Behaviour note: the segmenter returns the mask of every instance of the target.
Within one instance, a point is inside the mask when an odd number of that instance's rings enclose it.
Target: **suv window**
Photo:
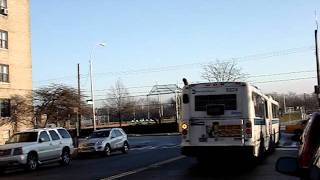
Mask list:
[[[126,134],[123,129],[119,129],[122,134],[125,135],[126,135]]]
[[[104,138],[109,137],[110,131],[111,130],[106,130],[104,131],[96,131],[92,133],[89,137],[90,138]]]
[[[30,142],[36,142],[38,137],[38,133],[36,132],[22,132],[20,133],[14,134],[14,135],[10,137],[10,139],[5,143],[8,144],[13,143]]]
[[[53,130],[50,130],[49,133],[53,141],[54,140],[60,140],[60,138],[58,134]]]
[[[43,138],[43,142],[47,142],[50,141],[50,138],[47,132],[46,131],[42,131],[40,134],[39,139]]]
[[[119,130],[115,130],[116,137],[119,137],[123,135]]]
[[[113,138],[117,137],[117,135],[115,131],[117,130],[113,130],[111,134],[112,139]]]
[[[56,130],[58,131],[62,138],[71,138],[70,134],[64,129],[60,129]]]

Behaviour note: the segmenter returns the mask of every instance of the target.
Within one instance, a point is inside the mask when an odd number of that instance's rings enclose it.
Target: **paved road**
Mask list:
[[[274,165],[277,158],[284,155],[295,155],[296,151],[291,148],[282,148],[277,150],[273,155],[269,157],[259,165],[254,168],[238,170],[237,167],[228,166],[219,170],[210,168],[210,165],[199,165],[195,159],[181,156],[179,146],[180,136],[144,136],[142,137],[130,137],[132,148],[128,154],[115,153],[110,157],[88,156],[74,160],[70,166],[62,167],[57,164],[44,166],[35,172],[13,171],[0,176],[0,179],[4,179],[8,180],[13,179],[57,179],[61,180],[66,179],[101,179],[105,178],[140,179],[223,179],[273,179],[277,176],[277,180],[286,179],[295,179],[290,177],[279,174],[274,171]]]
[[[282,180],[298,180],[298,178],[290,177],[276,172],[274,166],[277,159],[282,156],[286,156],[291,155],[293,156],[297,153],[291,148],[282,148],[275,151],[273,155],[269,156],[262,162],[256,166],[243,168],[243,167],[248,166],[247,162],[241,162],[234,164],[231,163],[219,168],[213,167],[209,164],[200,164],[193,158],[183,158],[173,162],[158,166],[151,166],[143,171],[119,178],[123,180],[136,179],[153,179],[151,180],[162,179],[192,180],[200,179],[204,179],[231,180],[235,179],[240,180],[275,180],[273,179]],[[211,163],[217,163],[216,161]]]
[[[133,137],[128,140],[132,144],[132,148],[128,154],[114,153],[111,157],[89,156],[74,160],[70,166],[62,167],[57,164],[48,165],[41,167],[36,172],[25,172],[21,170],[7,173],[4,175],[0,176],[0,179],[4,179],[8,180],[13,179],[31,179],[35,180],[37,179],[41,180],[46,179],[57,179],[61,180],[66,179],[71,180],[72,178],[83,179],[100,179],[127,171],[143,167],[157,162],[166,160],[181,155],[178,146],[181,137],[177,136],[145,136],[143,137]]]

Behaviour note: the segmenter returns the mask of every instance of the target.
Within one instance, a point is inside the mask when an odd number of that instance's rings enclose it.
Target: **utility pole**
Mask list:
[[[320,105],[319,89],[320,83],[320,76],[319,61],[318,46],[318,42],[317,33],[318,29],[316,29],[315,32],[315,51],[317,66],[317,89],[316,91],[319,104],[320,107]]]
[[[179,98],[177,90],[175,90],[175,99],[176,103],[175,103],[176,117],[176,123],[178,123],[180,115],[179,117],[179,115],[180,111],[179,113],[179,105],[180,101],[179,103]]]
[[[306,93],[304,93],[304,108],[305,114],[307,111],[307,106],[306,97]]]
[[[163,115],[163,111],[162,100],[160,92],[159,92],[158,96],[159,108],[159,124],[163,123],[162,122]]]
[[[109,108],[108,106],[107,113],[107,122],[109,125],[110,121],[110,113]]]
[[[286,99],[284,94],[283,99],[283,103],[284,109],[284,113],[286,113]]]
[[[78,111],[77,115],[78,125],[77,129],[78,133],[77,134],[79,138],[81,131],[80,133],[81,129],[81,97],[80,82],[80,65],[78,62],[77,67],[77,74],[78,90]]]
[[[150,108],[149,99],[149,95],[147,95],[147,107],[148,113],[147,114],[149,122],[150,120]]]
[[[318,27],[317,16],[315,12],[316,23],[315,34],[315,54],[316,58],[317,72],[317,86],[315,86],[315,92],[317,95],[317,97],[319,105],[320,107],[320,93],[319,91],[320,87],[319,89],[320,83],[320,76],[319,61],[318,46],[318,36],[317,38]]]

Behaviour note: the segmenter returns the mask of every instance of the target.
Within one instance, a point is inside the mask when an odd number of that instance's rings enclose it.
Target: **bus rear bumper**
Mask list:
[[[205,157],[220,158],[224,158],[228,157],[233,158],[248,158],[253,156],[254,148],[253,146],[183,146],[181,149],[181,153],[184,155],[194,157]]]

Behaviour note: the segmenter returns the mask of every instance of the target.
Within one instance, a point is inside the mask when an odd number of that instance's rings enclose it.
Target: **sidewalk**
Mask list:
[[[127,134],[128,137],[132,137],[147,136],[178,136],[182,134],[177,132],[175,133],[159,133],[145,134]]]

